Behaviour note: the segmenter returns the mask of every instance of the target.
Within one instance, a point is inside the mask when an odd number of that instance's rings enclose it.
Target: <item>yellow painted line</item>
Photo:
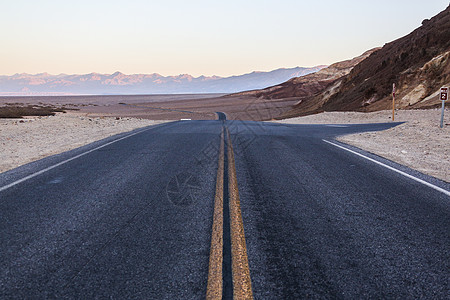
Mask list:
[[[247,253],[243,222],[241,212],[239,194],[238,188],[234,155],[230,134],[228,128],[226,129],[228,141],[227,146],[228,144],[228,169],[229,191],[230,220],[231,242],[232,268],[233,292],[233,299],[253,299],[251,284],[251,280]]]
[[[223,254],[223,198],[224,176],[224,132],[222,127],[220,147],[220,151],[218,163],[218,169],[216,183],[216,189],[214,209],[210,254],[208,278],[206,299],[222,299],[223,280],[222,276]]]

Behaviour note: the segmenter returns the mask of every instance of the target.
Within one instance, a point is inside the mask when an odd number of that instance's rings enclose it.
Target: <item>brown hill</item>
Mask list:
[[[228,96],[249,96],[267,99],[274,99],[295,98],[300,103],[322,91],[327,87],[338,79],[348,74],[352,68],[367,57],[377,49],[373,49],[366,52],[360,56],[341,62],[336,63],[324,68],[317,72],[300,77],[293,78],[281,84],[260,90],[256,90],[232,94]]]
[[[438,104],[437,93],[441,86],[450,83],[450,5],[448,8],[430,20],[424,20],[421,27],[404,37],[387,44],[382,48],[371,55],[356,66],[352,70],[345,78],[339,88],[323,106],[323,110],[350,110],[371,111],[387,109],[391,106],[392,83],[397,83],[396,96],[398,100],[398,108],[416,108]]]
[[[223,98],[233,99],[238,98],[242,101],[251,101],[254,105],[246,109],[251,109],[255,106],[262,106],[266,111],[256,118],[258,120],[267,120],[273,118],[311,114],[317,112],[323,104],[322,100],[317,101],[313,99],[325,90],[335,87],[356,65],[380,48],[376,48],[365,52],[360,56],[351,59],[333,64],[314,73],[299,77],[292,78],[288,81],[278,85],[259,90],[247,91],[224,96]],[[296,108],[301,106],[301,112],[296,110],[292,112],[292,107]]]
[[[424,20],[421,27],[404,37],[384,45],[384,47],[371,50],[354,59],[334,64],[316,73],[301,77],[292,79],[282,84],[261,90],[240,93],[234,95],[251,96],[273,102],[276,99],[297,99],[295,105],[289,110],[283,112],[276,118],[284,118],[311,114],[326,111],[373,111],[391,108],[392,96],[392,84],[396,83],[396,94],[397,108],[420,108],[431,107],[439,105],[438,93],[441,86],[450,84],[450,6],[431,20]]]

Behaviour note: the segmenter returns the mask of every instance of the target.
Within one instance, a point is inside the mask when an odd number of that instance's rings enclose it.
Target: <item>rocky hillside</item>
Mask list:
[[[442,86],[450,83],[450,5],[448,8],[430,20],[424,20],[421,27],[404,37],[387,44],[382,48],[371,55],[356,66],[352,70],[345,78],[340,86],[321,108],[325,110],[351,110],[372,111],[391,108],[392,96],[392,84],[396,84],[396,97],[398,108],[417,108],[439,104],[436,93]]]
[[[231,97],[241,96],[254,97],[258,99],[271,100],[295,100],[296,106],[301,106],[304,115],[315,111],[321,107],[324,101],[312,101],[317,95],[328,89],[334,90],[345,75],[349,74],[353,67],[365,59],[371,54],[379,48],[367,51],[363,55],[351,59],[333,64],[314,73],[300,77],[293,78],[288,81],[281,84],[264,89],[250,91],[228,95]]]
[[[438,94],[441,86],[450,84],[450,6],[431,20],[424,20],[421,27],[404,37],[387,44],[380,48],[368,51],[361,56],[347,61],[335,64],[316,73],[298,78],[294,78],[284,83],[262,90],[240,93],[240,95],[247,95],[269,100],[294,98],[298,100],[292,108],[282,113],[278,118],[284,118],[311,114],[326,111],[376,111],[390,108],[392,101],[392,84],[396,83],[396,101],[397,107],[402,109],[434,107],[440,105]]]

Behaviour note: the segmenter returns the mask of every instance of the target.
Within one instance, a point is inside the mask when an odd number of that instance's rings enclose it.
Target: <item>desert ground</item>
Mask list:
[[[54,116],[36,117],[31,117],[23,119],[0,119],[0,144],[1,148],[0,157],[0,173],[39,159],[73,149],[116,134],[133,130],[137,128],[163,123],[165,121],[159,121],[131,118],[92,118],[83,116],[77,113],[59,113]]]
[[[439,127],[441,109],[417,110],[396,110],[395,121],[404,123],[391,129],[379,132],[369,132],[343,136],[339,137],[338,140],[378,155],[450,183],[450,109],[446,108],[443,128]],[[329,112],[303,117],[282,120],[276,122],[292,124],[340,124],[363,123],[374,123],[391,122],[392,111],[380,111],[371,113],[349,112]]]
[[[252,97],[213,95],[165,95],[147,96],[82,96],[60,97],[0,97],[0,105],[52,105],[58,108],[72,108],[66,114],[58,113],[54,116],[38,117],[28,117],[24,119],[0,119],[0,173],[38,159],[75,148],[112,135],[146,126],[179,119],[217,119],[215,111],[221,111],[227,114],[228,119],[259,120],[270,120],[288,109],[296,99],[266,100]],[[400,110],[396,112],[395,121],[406,123],[382,132],[371,132],[338,137],[339,141],[347,143],[446,181],[450,183],[450,111],[447,107],[445,114],[445,128],[439,128],[440,109],[418,110]],[[371,113],[349,112],[328,112],[302,117],[287,119],[273,122],[296,124],[339,124],[391,122],[391,111],[380,111]]]
[[[51,105],[57,108],[75,109],[82,115],[90,117],[128,117],[154,120],[205,119],[215,120],[216,116],[215,112],[219,111],[227,113],[227,119],[260,120],[269,120],[288,110],[298,100],[294,98],[287,98],[270,101],[250,96],[228,96],[220,94],[200,94],[196,95],[122,95],[100,96],[50,96],[18,97],[0,97],[0,106],[11,105],[27,105],[46,106]]]

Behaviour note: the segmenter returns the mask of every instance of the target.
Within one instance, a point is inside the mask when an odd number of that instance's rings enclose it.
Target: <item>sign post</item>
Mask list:
[[[392,95],[393,93],[392,109],[392,121],[394,121],[395,115],[395,83],[393,83],[393,88]]]
[[[440,99],[442,102],[441,120],[440,121],[440,128],[443,128],[444,113],[445,109],[445,101],[449,100],[448,99],[448,88],[446,87],[442,87],[440,93]]]

